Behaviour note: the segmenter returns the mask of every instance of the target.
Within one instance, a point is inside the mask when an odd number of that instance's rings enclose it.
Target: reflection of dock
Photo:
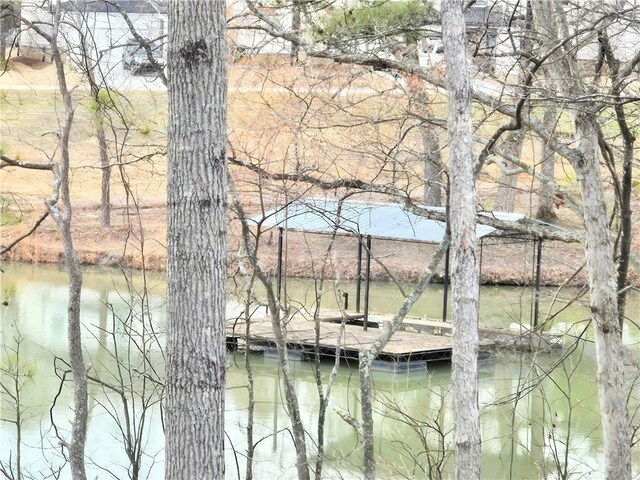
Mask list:
[[[304,359],[313,359],[317,353],[321,358],[335,358],[338,354],[341,358],[357,360],[360,351],[369,347],[377,340],[385,322],[391,318],[383,315],[370,315],[368,329],[364,330],[361,315],[350,316],[344,326],[337,311],[326,311],[318,323],[319,331],[316,335],[316,325],[313,320],[298,313],[286,321],[285,328],[287,348]],[[413,318],[406,318],[400,330],[395,333],[376,359],[380,361],[396,363],[442,361],[451,360],[453,342],[452,335],[452,327],[450,323]],[[529,331],[520,332],[504,329],[480,329],[480,352],[486,351],[496,345],[529,349],[547,348],[555,342],[546,335],[535,334]],[[276,347],[276,340],[270,319],[266,317],[252,317],[250,327],[249,342],[252,347],[271,349]],[[242,320],[227,321],[227,341],[230,346],[246,347],[246,323]]]

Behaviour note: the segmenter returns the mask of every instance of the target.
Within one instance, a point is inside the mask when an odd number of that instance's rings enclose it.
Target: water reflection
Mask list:
[[[480,401],[482,406],[483,478],[558,478],[558,469],[577,475],[601,475],[601,442],[593,347],[583,342],[558,367],[551,369],[565,352],[531,355],[504,353],[480,361]],[[145,361],[139,353],[141,343],[133,344],[118,325],[132,312],[150,312],[149,323],[161,334],[165,322],[163,277],[151,274],[145,304],[128,290],[130,285],[143,292],[139,273],[125,281],[117,271],[90,269],[85,272],[82,309],[84,344],[91,375],[113,385],[124,378],[135,394],[126,396],[133,434],[139,432],[143,447],[142,476],[162,479],[163,443],[159,386],[153,381],[163,377],[162,355],[157,345],[146,345],[152,361]],[[3,341],[10,346],[19,332],[24,338],[20,357],[35,364],[35,374],[22,391],[25,410],[23,429],[23,453],[30,473],[43,478],[51,468],[65,463],[48,415],[61,383],[54,370],[54,357],[66,357],[66,275],[60,268],[9,264],[3,266],[1,294],[8,304],[2,308]],[[380,478],[425,478],[439,469],[450,475],[453,466],[450,370],[449,364],[431,364],[426,368],[401,374],[375,371],[375,430]],[[255,478],[296,478],[295,459],[276,359],[252,354],[256,397],[254,418]],[[127,479],[129,463],[120,426],[126,425],[122,394],[94,382],[90,386],[90,418],[87,451],[89,477]],[[360,412],[357,370],[342,365],[334,382],[325,425],[326,451],[325,478],[360,478],[362,461],[357,432],[342,419],[346,415],[358,418]],[[248,405],[247,377],[241,353],[229,356],[226,404],[227,478],[243,477]],[[313,457],[319,402],[313,364],[293,361],[297,391]],[[482,289],[487,308],[508,312],[504,305],[522,305],[527,294],[520,289]],[[63,435],[68,436],[72,392],[70,385],[62,387],[52,416]],[[376,284],[373,309],[384,312],[399,297],[389,288]],[[14,425],[3,421],[1,428],[3,462],[15,451],[16,437]],[[312,282],[287,282],[290,296],[315,298]],[[430,316],[441,307],[433,297],[422,300],[414,314]],[[585,316],[579,305],[562,313],[557,320],[571,325]],[[8,401],[0,407],[3,419],[11,419],[16,414]],[[116,347],[130,369],[120,372],[114,354]],[[511,323],[513,310],[502,318],[495,312],[491,321]],[[327,381],[332,365],[328,363],[320,365],[323,382]],[[637,331],[627,330],[627,341],[638,341]],[[639,305],[637,296],[630,301],[631,309]],[[637,474],[640,462],[636,452],[634,467]],[[136,399],[143,392],[148,404]],[[148,415],[142,423],[141,415],[145,408]],[[60,478],[69,478],[67,469]]]

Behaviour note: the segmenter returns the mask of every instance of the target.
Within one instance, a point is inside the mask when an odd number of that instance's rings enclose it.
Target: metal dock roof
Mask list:
[[[289,230],[328,234],[348,234],[428,243],[440,243],[445,235],[446,223],[441,221],[433,220],[414,214],[398,204],[378,204],[362,203],[315,198],[293,201],[285,206],[270,210],[262,216],[252,218],[256,223],[262,221],[263,227],[282,227]],[[490,212],[492,216],[501,220],[517,222],[525,216],[517,213]],[[497,231],[494,227],[478,224],[476,230],[477,239],[489,235]],[[444,213],[445,209],[441,207],[428,207],[433,212]]]

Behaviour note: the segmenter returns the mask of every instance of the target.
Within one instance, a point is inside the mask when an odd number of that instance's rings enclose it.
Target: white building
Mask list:
[[[60,48],[71,67],[84,73],[91,70],[96,83],[105,83],[112,87],[121,87],[125,84],[134,81],[142,82],[144,76],[150,74],[155,78],[158,74],[151,71],[154,64],[149,58],[146,51],[139,48],[138,36],[151,45],[154,62],[160,67],[166,65],[166,53],[167,17],[166,8],[151,0],[120,0],[116,2],[109,0],[74,0],[61,3],[61,19],[60,34],[58,40]],[[23,3],[23,16],[26,20],[20,39],[20,50],[23,55],[41,55],[46,56],[50,53],[48,41],[33,28],[28,28],[31,22],[50,34],[53,16],[51,2],[41,3]]]
[[[133,77],[144,77],[128,67],[134,54],[143,60],[143,52],[134,53],[136,42],[127,19],[141,37],[148,41],[154,40],[154,56],[160,64],[165,64],[167,23],[166,8],[153,0],[73,0],[62,3],[64,22],[62,29],[64,48],[70,62],[76,64],[86,56],[97,66],[97,75],[116,85]],[[518,49],[526,13],[526,2],[514,0],[476,0],[465,14],[470,41],[480,43],[473,60],[480,71],[493,72],[500,76],[512,72],[516,59],[513,48]],[[624,3],[625,15],[617,17],[613,13],[614,0],[584,0],[580,2],[567,2],[567,17],[569,30],[574,31],[610,13],[612,19],[597,22],[598,29],[606,24],[613,50],[622,62],[630,61],[640,45],[640,0],[616,0]],[[228,12],[230,20],[229,43],[239,53],[248,55],[263,54],[290,55],[291,43],[271,36],[259,28],[261,21],[248,10],[243,0],[228,0]],[[51,33],[52,0],[22,0],[22,15],[27,20],[20,36],[20,50],[22,54],[47,56],[48,42],[26,24],[33,22],[45,33]],[[418,57],[421,66],[428,68],[438,64],[443,56],[440,24],[424,25],[424,40],[419,43]],[[596,27],[590,32],[582,33],[573,45],[580,60],[587,64],[597,59],[600,52]],[[287,2],[271,1],[261,2],[260,10],[285,30],[291,30],[293,17]],[[377,44],[363,45],[364,50],[376,52],[381,49]],[[359,3],[343,1],[333,3],[337,9],[341,5]],[[441,0],[433,0],[437,10]],[[319,11],[314,14],[320,17],[325,12]]]

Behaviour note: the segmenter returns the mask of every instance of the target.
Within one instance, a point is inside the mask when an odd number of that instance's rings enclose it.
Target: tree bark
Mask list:
[[[56,69],[58,84],[64,105],[65,117],[59,143],[60,159],[58,173],[58,178],[54,180],[54,192],[47,204],[48,209],[60,229],[63,241],[64,261],[69,281],[68,304],[68,342],[69,360],[74,383],[74,412],[71,441],[68,445],[70,467],[73,480],[86,480],[85,460],[84,455],[86,439],[88,410],[87,373],[82,352],[82,336],[80,316],[82,281],[82,274],[78,257],[74,246],[71,228],[72,220],[72,209],[70,193],[70,163],[69,142],[75,111],[67,84],[62,56],[57,43],[60,21],[60,4],[58,0],[54,15],[53,32],[50,42],[52,56]],[[58,197],[57,190],[61,201],[61,210],[56,205]]]
[[[555,191],[548,182],[539,181],[538,202],[539,200],[536,218],[544,221],[552,221],[556,219],[557,215],[555,211]],[[553,180],[555,173],[555,152],[551,147],[548,142],[544,142],[542,157],[542,167],[541,172],[544,177]],[[557,113],[555,105],[550,104],[546,107],[543,119],[543,124],[548,131],[554,131],[557,118]]]
[[[496,196],[495,204],[493,209],[494,211],[513,212],[515,205],[515,198],[517,187],[517,175],[511,172],[516,167],[506,160],[497,160],[506,162],[506,169],[502,171],[498,183],[498,189]],[[523,129],[519,129],[508,133],[504,141],[503,149],[512,157],[520,158],[525,137]]]
[[[627,296],[628,276],[628,271],[630,266],[632,235],[633,235],[632,224],[632,210],[631,195],[633,188],[633,172],[634,150],[635,137],[627,137],[624,141],[625,145],[623,163],[623,172],[621,185],[620,212],[620,236],[619,257],[617,273],[618,308],[620,328],[621,335],[624,323]],[[620,104],[617,108],[621,110],[623,108]]]
[[[99,105],[97,113],[98,117],[97,122],[96,134],[98,139],[101,170],[101,227],[104,229],[111,229],[110,182],[111,168],[109,160],[108,149],[105,130],[103,124],[105,117]]]
[[[577,175],[582,199],[585,234],[584,248],[589,277],[591,315],[596,347],[598,392],[600,403],[604,448],[605,478],[612,480],[629,479],[631,475],[630,450],[626,397],[624,393],[624,369],[623,348],[618,317],[618,307],[616,285],[616,275],[611,237],[608,221],[598,150],[598,129],[597,114],[600,107],[594,102],[580,103],[576,100],[590,93],[581,82],[574,53],[565,49],[557,53],[551,60],[552,77],[556,80],[559,89],[572,106],[571,99],[575,99],[572,115],[576,148],[580,155],[570,158]],[[566,24],[562,7],[557,0],[534,0],[534,14],[537,27],[547,40],[549,49],[555,47]]]
[[[574,126],[578,147],[583,154],[582,160],[573,165],[578,177],[583,204],[585,231],[585,253],[589,272],[590,304],[596,349],[598,390],[601,410],[605,461],[605,475],[608,480],[631,479],[630,451],[626,399],[624,388],[624,360],[618,313],[616,286],[616,273],[614,264],[611,234],[608,223],[598,156],[596,117],[585,112],[577,112],[574,116]]]
[[[16,14],[14,11],[14,5],[11,1],[1,0],[0,3],[0,68],[5,69],[5,64],[8,60],[7,56],[7,37],[15,25]]]
[[[603,53],[609,67],[609,74],[612,81],[612,90],[615,113],[623,143],[622,179],[614,178],[620,210],[619,231],[617,281],[618,303],[618,313],[621,333],[624,324],[628,282],[627,278],[630,262],[632,235],[632,212],[631,195],[633,187],[633,168],[635,136],[627,120],[627,115],[624,102],[622,101],[623,93],[619,82],[620,70],[620,62],[615,55],[607,31],[602,30],[598,37],[603,47]]]
[[[443,41],[446,54],[446,79],[448,94],[449,168],[450,176],[450,212],[449,219],[453,257],[452,277],[453,353],[452,359],[455,467],[456,479],[480,479],[480,435],[477,376],[478,336],[477,324],[478,318],[478,267],[476,257],[476,193],[474,179],[472,145],[473,137],[470,98],[470,83],[468,62],[466,54],[467,41],[463,11],[463,0],[444,0],[442,9]]]
[[[442,206],[442,166],[439,137],[437,133],[434,131],[432,126],[425,126],[423,129],[423,146],[425,154],[424,169],[424,189],[423,202],[425,206]]]
[[[373,427],[374,423],[373,418],[371,368],[372,363],[375,358],[371,352],[362,352],[359,364],[361,413],[361,420],[363,451],[363,456],[364,476],[366,480],[374,480],[376,475],[376,466],[374,445],[373,432]]]
[[[226,237],[227,176],[226,155],[226,36],[225,3],[212,0],[171,1],[169,9],[169,23],[168,90],[169,94],[168,171],[167,295],[168,313],[166,395],[166,463],[165,478],[173,480],[224,478],[224,397],[225,375]]]
[[[291,29],[296,35],[300,35],[301,27],[301,7],[300,0],[292,0],[291,7],[291,12],[292,16],[291,23]],[[300,46],[296,42],[291,42],[290,62],[292,66],[293,65],[297,64],[299,60]]]

